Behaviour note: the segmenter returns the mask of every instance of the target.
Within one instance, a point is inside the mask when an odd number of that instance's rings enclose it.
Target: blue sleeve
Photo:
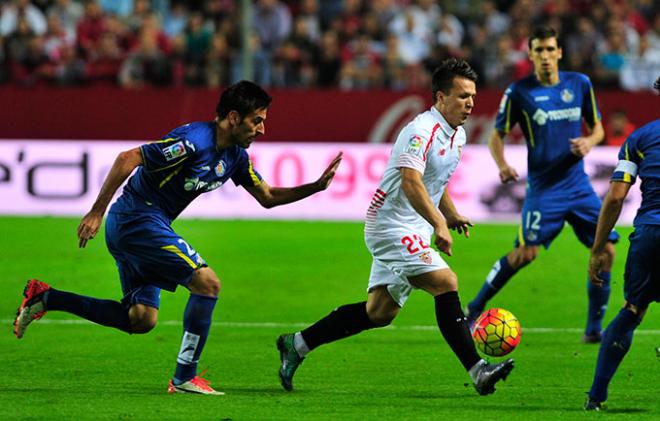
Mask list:
[[[589,79],[586,75],[582,75],[582,88],[583,97],[582,106],[582,114],[589,127],[594,127],[597,122],[601,120],[601,115],[598,109],[594,92],[593,87]]]
[[[140,146],[145,169],[150,172],[155,172],[174,167],[193,157],[197,148],[193,141],[186,139],[187,131],[183,130],[186,126],[173,131],[160,140]]]
[[[237,185],[248,187],[256,186],[260,185],[263,179],[261,175],[253,168],[252,162],[248,154],[245,150],[241,150],[237,163],[237,169],[231,177],[232,181]]]
[[[629,136],[621,147],[618,156],[619,160],[610,181],[619,181],[634,184],[636,179],[643,155],[639,149],[640,130],[636,130]]]
[[[495,124],[495,128],[503,135],[508,134],[518,121],[520,113],[515,101],[515,84],[511,84],[504,93],[500,102]]]

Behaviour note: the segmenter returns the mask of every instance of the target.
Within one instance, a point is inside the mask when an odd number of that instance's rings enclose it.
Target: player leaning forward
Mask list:
[[[440,251],[451,257],[452,238],[448,229],[454,229],[468,237],[469,219],[459,214],[445,189],[451,175],[457,167],[466,138],[462,125],[472,111],[476,89],[476,74],[464,60],[448,59],[434,72],[432,81],[433,107],[419,115],[402,130],[397,139],[382,179],[368,210],[365,225],[365,242],[373,257],[366,301],[345,305],[337,308],[324,318],[300,332],[279,336],[277,344],[281,356],[280,379],[285,390],[293,390],[293,375],[307,353],[319,346],[353,335],[365,330],[388,325],[396,316],[414,288],[422,289],[434,297],[437,323],[442,334],[471,377],[478,392],[482,395],[492,393],[496,382],[506,377],[513,367],[513,360],[508,360],[498,364],[488,364],[477,354],[466,319],[461,308],[457,291],[457,277],[435,250],[429,246],[433,235]]]
[[[121,302],[93,298],[57,290],[38,280],[29,281],[24,292],[25,297],[19,309],[15,323],[15,334],[20,339],[31,321],[41,318],[46,311],[66,311],[102,325],[116,328],[129,333],[145,333],[153,329],[157,320],[161,289],[174,291],[178,285],[186,286],[191,292],[184,314],[184,332],[175,372],[167,390],[172,393],[222,394],[209,386],[207,381],[196,374],[197,364],[208,335],[214,309],[220,289],[220,281],[215,273],[189,244],[172,230],[171,223],[190,202],[202,193],[216,189],[229,180],[243,187],[263,206],[268,208],[300,200],[328,187],[341,160],[341,154],[334,159],[316,182],[291,188],[271,188],[254,169],[246,150],[258,135],[265,133],[265,122],[271,98],[264,90],[251,82],[243,81],[231,86],[223,92],[216,109],[217,117],[214,121],[189,123],[167,134],[162,140],[120,153],[105,180],[98,197],[90,212],[83,218],[78,228],[79,246],[84,247],[98,232],[106,209],[114,193],[137,167],[136,172],[128,181],[123,193],[110,209],[106,222],[106,243],[117,264],[124,296]]]

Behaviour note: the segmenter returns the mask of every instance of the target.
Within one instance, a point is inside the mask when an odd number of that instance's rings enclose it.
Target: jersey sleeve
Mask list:
[[[504,135],[508,134],[518,121],[520,112],[515,100],[515,85],[511,84],[506,90],[503,95],[500,102],[496,118],[495,125],[496,130],[501,134]]]
[[[583,80],[582,84],[583,88],[582,114],[589,127],[593,127],[597,122],[601,120],[601,115],[597,106],[596,100],[593,87],[590,80],[587,76],[583,76]]]
[[[170,137],[166,137],[158,141],[146,144],[140,146],[140,150],[142,155],[144,168],[150,172],[156,172],[175,167],[187,160],[191,159],[194,155],[197,148],[191,141],[179,136]]]
[[[431,132],[421,127],[413,127],[411,131],[408,133],[407,140],[404,139],[405,143],[396,161],[396,167],[412,168],[423,174],[426,166],[426,156],[436,130],[440,127],[437,123],[432,132]]]
[[[635,183],[638,172],[639,166],[643,157],[643,153],[639,149],[638,139],[639,141],[638,131],[635,131],[629,136],[621,147],[618,158],[619,160],[610,181],[618,181],[633,184]]]
[[[259,186],[264,178],[253,168],[253,164],[248,154],[245,150],[241,150],[237,165],[237,169],[231,177],[232,181],[238,186],[239,185],[246,187]]]

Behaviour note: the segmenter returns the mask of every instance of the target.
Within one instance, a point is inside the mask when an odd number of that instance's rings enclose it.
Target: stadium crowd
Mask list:
[[[429,86],[430,72],[442,59],[451,56],[466,58],[481,76],[479,86],[500,89],[532,71],[527,55],[527,39],[534,25],[545,22],[559,31],[564,52],[561,68],[587,73],[597,87],[634,91],[648,88],[660,72],[660,3],[653,0],[352,0],[254,0],[251,37],[254,81],[266,87],[421,90]],[[180,86],[219,87],[242,79],[240,0],[8,0],[0,2],[0,84],[72,86],[98,84],[117,84],[126,88],[146,86]]]

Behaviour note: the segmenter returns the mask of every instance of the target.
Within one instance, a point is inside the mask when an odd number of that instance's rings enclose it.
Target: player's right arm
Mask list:
[[[512,181],[517,181],[519,176],[516,170],[508,164],[504,156],[504,142],[503,137],[497,129],[494,129],[488,141],[488,146],[491,154],[499,170],[499,176],[502,183],[506,183]]]
[[[93,238],[98,232],[101,225],[103,216],[112,198],[117,190],[133,171],[137,167],[143,164],[143,158],[139,147],[119,153],[113,164],[90,211],[83,217],[78,227],[77,232],[79,240],[79,247],[84,248],[89,240]]]
[[[400,166],[401,188],[416,212],[434,227],[435,243],[438,249],[449,256],[453,255],[451,249],[453,241],[446,222],[440,213],[439,209],[434,205],[426,188],[423,182],[421,173],[415,169]]]

